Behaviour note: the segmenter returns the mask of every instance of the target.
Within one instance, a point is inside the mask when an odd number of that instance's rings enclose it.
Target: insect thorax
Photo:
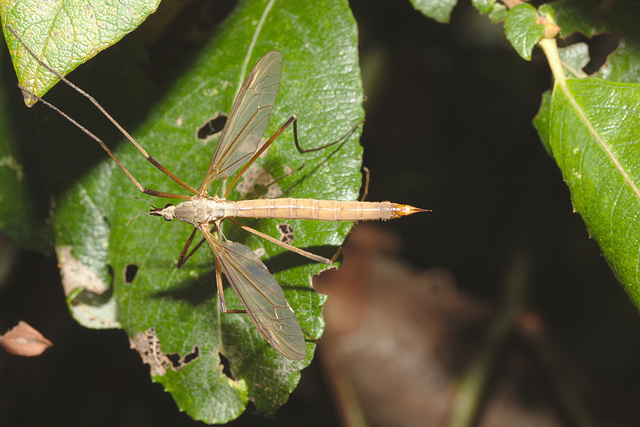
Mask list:
[[[175,206],[174,217],[178,220],[196,225],[201,224],[208,224],[226,216],[228,202],[223,200],[208,197],[206,198],[200,198],[194,197],[194,198],[179,204]]]

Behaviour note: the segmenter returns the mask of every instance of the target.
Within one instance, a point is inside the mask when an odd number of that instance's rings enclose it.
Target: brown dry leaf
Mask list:
[[[11,329],[5,334],[0,337],[0,345],[9,353],[21,356],[37,356],[41,354],[48,348],[52,346],[52,342],[42,336],[39,332],[24,321],[20,321],[17,326]]]

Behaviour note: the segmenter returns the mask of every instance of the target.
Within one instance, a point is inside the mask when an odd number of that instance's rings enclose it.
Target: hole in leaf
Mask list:
[[[180,367],[180,355],[177,353],[167,353],[166,356],[167,358],[170,362],[173,368]]]
[[[609,33],[596,35],[588,37],[580,33],[574,33],[564,39],[564,47],[573,47],[578,44],[582,43],[588,45],[588,62],[581,70],[588,75],[592,75],[605,70],[602,69],[607,65],[608,57],[619,48],[620,43],[622,36],[620,32],[611,32]]]
[[[242,178],[243,180],[239,182],[236,188],[242,198],[252,198],[269,199],[281,197],[283,196],[283,192],[279,187],[276,180],[262,167],[254,164],[243,174]]]
[[[174,371],[178,371],[182,369],[186,365],[191,362],[195,360],[199,357],[199,348],[195,345],[192,350],[183,357],[180,357],[179,353],[167,353],[166,356],[170,362]]]
[[[204,123],[203,125],[199,127],[196,133],[198,139],[203,140],[207,140],[218,133],[222,131],[227,120],[227,116],[221,113],[216,113],[213,117]]]
[[[186,354],[182,359],[183,365],[190,363],[195,360],[199,357],[199,350],[198,346],[194,346],[191,352]]]
[[[293,242],[295,236],[294,232],[294,228],[289,224],[285,223],[281,223],[276,226],[279,232],[281,233],[280,240],[281,241],[285,243],[290,244]]]
[[[137,274],[137,272],[139,268],[137,264],[131,263],[126,265],[124,275],[124,280],[125,284],[131,284],[135,278]]]
[[[589,47],[590,60],[583,70],[589,75],[599,71],[606,63],[608,59],[608,57],[618,49],[622,37],[622,33],[606,33],[608,34],[597,35],[593,36],[588,43]]]
[[[220,361],[223,366],[223,373],[229,378],[233,380],[235,380],[231,372],[229,360],[221,353],[219,353],[219,355]]]

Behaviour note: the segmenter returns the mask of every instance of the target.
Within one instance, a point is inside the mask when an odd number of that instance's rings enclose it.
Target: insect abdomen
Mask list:
[[[264,218],[301,219],[314,219],[330,221],[386,220],[409,215],[423,210],[411,206],[388,202],[371,202],[341,201],[306,199],[279,198],[281,199],[265,199],[236,201],[235,214],[228,216]],[[231,208],[226,212],[230,214]]]

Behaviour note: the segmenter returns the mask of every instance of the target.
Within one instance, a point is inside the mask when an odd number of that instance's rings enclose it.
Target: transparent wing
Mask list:
[[[281,78],[282,56],[278,51],[271,51],[262,57],[253,68],[242,86],[235,100],[208,170],[199,190],[199,194],[203,194],[209,187],[214,180],[229,177],[257,151],[258,145],[265,132],[269,122],[269,118],[277,95]]]
[[[214,251],[216,257],[229,282],[238,296],[250,318],[260,332],[277,351],[287,357],[294,360],[302,360],[306,355],[306,348],[303,334],[294,312],[286,300],[282,289],[259,258],[247,247],[241,244],[233,242],[222,242],[215,238],[207,228],[200,228]]]

